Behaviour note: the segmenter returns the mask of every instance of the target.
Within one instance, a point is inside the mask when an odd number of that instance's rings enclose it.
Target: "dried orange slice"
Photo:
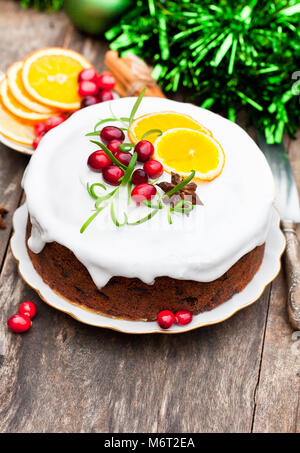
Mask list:
[[[155,143],[155,158],[161,162],[167,172],[174,172],[178,173],[182,176],[188,176],[193,169],[195,172],[195,179],[209,181],[217,177],[222,171],[225,161],[225,156],[221,145],[212,137],[202,132],[184,128],[178,128],[167,131],[158,138]]]
[[[16,99],[15,99],[8,86],[7,78],[2,80],[0,87],[0,94],[2,102],[7,110],[15,116],[25,121],[30,122],[35,122],[42,121],[48,118],[51,114],[45,114],[33,112],[29,109],[25,107]]]
[[[32,145],[35,136],[34,133],[34,129],[32,126],[23,124],[21,121],[12,115],[6,110],[0,101],[0,134],[9,139],[15,142],[25,145]]]
[[[19,61],[11,65],[7,72],[7,79],[9,88],[14,97],[25,107],[30,110],[34,112],[41,113],[50,113],[52,114],[56,112],[55,109],[48,107],[36,102],[26,91],[22,79],[22,72],[23,62]]]
[[[152,113],[144,115],[134,120],[128,135],[131,142],[135,143],[143,138],[144,134],[151,130],[157,129],[164,132],[170,129],[179,128],[187,128],[199,131],[211,136],[212,135],[210,131],[191,117],[185,114],[169,111],[164,111],[157,113]],[[158,132],[145,136],[145,139],[153,143],[158,138]]]
[[[37,101],[43,104],[62,110],[75,110],[80,108],[80,98],[77,91],[78,85],[78,74],[84,68],[92,66],[88,60],[80,54],[72,50],[68,49],[52,47],[35,51],[24,60],[22,72],[22,78],[26,91]]]

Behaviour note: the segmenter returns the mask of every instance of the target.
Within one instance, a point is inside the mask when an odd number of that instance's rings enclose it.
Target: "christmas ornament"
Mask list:
[[[55,11],[53,10],[58,10],[62,7],[63,3],[63,0],[21,0],[21,6],[26,8],[27,7],[34,7],[34,8],[42,11],[46,10],[50,10]]]
[[[64,3],[65,10],[76,27],[80,30],[89,34],[95,35],[103,33],[119,15],[121,15],[130,4],[131,0],[65,0]]]
[[[211,1],[207,0],[198,1],[139,0],[134,7],[112,28],[104,34],[111,43],[111,49],[120,51],[122,56],[132,53],[139,55],[154,66],[152,75],[164,88],[166,92],[176,92],[180,88],[187,88],[190,93],[190,99],[204,107],[223,113],[234,122],[240,106],[244,107],[260,129],[264,131],[267,143],[278,143],[282,141],[283,132],[294,134],[300,123],[299,107],[300,91],[300,2],[296,0],[251,0],[247,2],[228,0]]]

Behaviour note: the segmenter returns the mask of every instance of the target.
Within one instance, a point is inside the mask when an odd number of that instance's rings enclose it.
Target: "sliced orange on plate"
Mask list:
[[[51,114],[38,113],[34,112],[21,104],[13,95],[10,90],[8,86],[7,78],[4,78],[0,84],[0,94],[1,100],[7,110],[15,116],[16,116],[25,122],[29,122],[31,123],[46,120]]]
[[[217,177],[222,171],[225,161],[225,157],[224,152],[220,144],[211,136],[203,132],[185,128],[175,128],[167,131],[155,140],[155,158],[163,164],[165,170],[170,173],[174,172],[178,173],[182,176],[188,176],[193,169],[195,172],[195,180],[210,181]]]
[[[55,109],[48,107],[37,102],[29,95],[25,89],[22,78],[22,74],[23,62],[19,61],[12,64],[9,68],[7,72],[7,79],[9,88],[15,99],[25,107],[30,110],[34,112],[47,114],[51,114],[55,113]]]
[[[205,127],[188,115],[176,112],[168,111],[164,111],[160,112],[147,114],[135,119],[132,123],[131,129],[128,133],[129,138],[133,144],[141,140],[148,131],[157,130],[164,132],[170,129],[179,128],[186,128],[195,130],[211,136],[211,132]],[[145,139],[153,143],[154,143],[159,134],[156,132],[145,137]]]
[[[60,110],[67,110],[71,111],[80,108],[80,97],[77,90],[78,86],[78,76],[81,70],[92,66],[88,60],[80,54],[70,49],[51,47],[53,48],[42,49],[34,52],[25,59],[22,70],[22,79],[26,90],[32,98],[38,102]]]
[[[12,115],[6,110],[0,101],[0,134],[9,139],[17,143],[24,145],[32,145],[35,135],[33,126],[26,125],[20,120]]]

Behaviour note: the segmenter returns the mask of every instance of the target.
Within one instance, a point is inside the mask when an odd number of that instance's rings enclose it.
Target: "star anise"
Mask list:
[[[4,222],[3,217],[7,214],[8,210],[2,206],[0,204],[0,229],[5,229],[6,227],[5,223]]]
[[[163,199],[164,203],[168,204],[172,207],[176,206],[181,200],[185,200],[189,201],[194,205],[203,205],[202,201],[201,201],[196,192],[197,184],[193,182],[190,182],[171,196],[165,196]],[[174,188],[185,178],[181,178],[179,174],[171,172],[171,182],[163,182],[156,184],[166,193]]]

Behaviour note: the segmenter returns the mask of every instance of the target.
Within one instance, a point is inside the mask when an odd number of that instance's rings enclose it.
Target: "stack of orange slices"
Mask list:
[[[0,134],[13,141],[25,145],[31,145],[34,138],[34,124],[45,120],[51,116],[63,112],[71,112],[80,108],[80,98],[77,91],[78,83],[78,74],[84,69],[92,66],[90,62],[82,55],[72,50],[58,47],[52,47],[33,52],[22,61],[18,61],[11,65],[6,74],[0,82]]]

